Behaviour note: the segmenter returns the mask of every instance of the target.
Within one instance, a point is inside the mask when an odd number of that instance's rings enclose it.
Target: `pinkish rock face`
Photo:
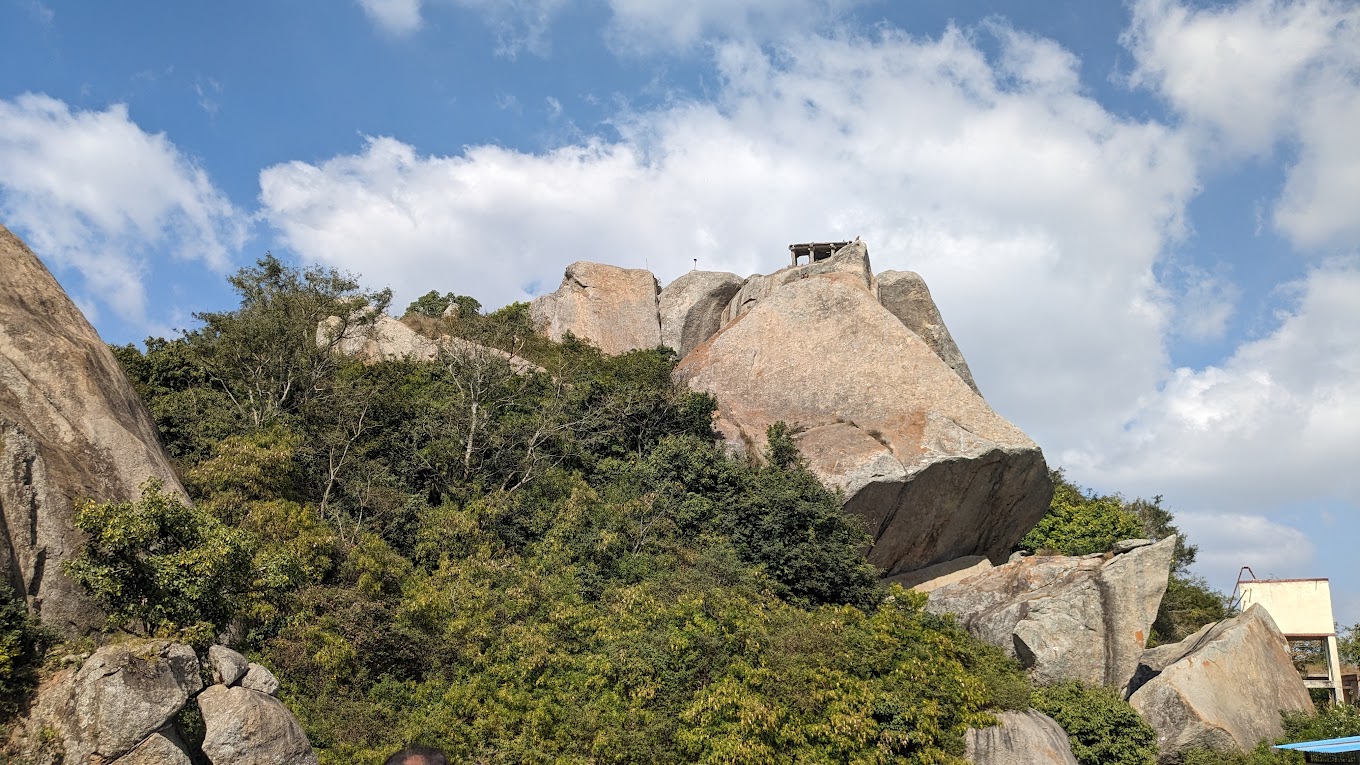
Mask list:
[[[984,555],[999,562],[1046,511],[1052,490],[1040,449],[1016,427],[1003,419],[923,340],[877,301],[865,259],[860,263],[847,248],[830,260],[822,261],[744,301],[737,316],[680,362],[675,377],[692,389],[712,393],[720,403],[716,427],[735,448],[764,449],[766,428],[778,420],[789,424],[811,469],[828,485],[845,491],[847,511],[863,517],[874,540],[868,558],[890,576],[969,555]]]
[[[657,298],[659,289],[656,279],[648,270],[628,269],[581,261],[567,267],[562,284],[556,292],[536,298],[531,305],[531,316],[537,328],[550,339],[560,341],[568,332],[595,345],[606,354],[619,354],[633,350],[654,348],[662,344]]]

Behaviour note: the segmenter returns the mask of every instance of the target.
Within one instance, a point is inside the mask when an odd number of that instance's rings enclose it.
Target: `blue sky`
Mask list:
[[[297,263],[333,265],[395,290],[399,307],[430,288],[470,294],[492,307],[555,289],[566,263],[581,259],[652,268],[665,283],[691,266],[749,274],[782,266],[788,242],[863,236],[877,269],[908,268],[924,274],[989,403],[1028,432],[1075,480],[1099,490],[1162,497],[1201,548],[1200,573],[1225,590],[1242,564],[1262,575],[1332,577],[1339,620],[1360,621],[1360,217],[1360,3],[1324,0],[1065,2],[802,0],[290,0],[225,4],[0,0],[0,220],[31,243],[109,342],[130,342],[192,326],[192,311],[230,307],[224,276],[269,250]]]

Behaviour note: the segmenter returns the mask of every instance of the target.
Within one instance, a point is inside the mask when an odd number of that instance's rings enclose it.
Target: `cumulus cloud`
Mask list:
[[[1360,143],[1352,138],[1360,118],[1360,5],[1342,0],[1249,0],[1241,3],[1195,8],[1177,0],[1140,0],[1134,4],[1132,24],[1124,39],[1137,60],[1131,81],[1158,91],[1201,137],[1203,144],[1227,154],[1268,155],[1283,141],[1296,156],[1274,210],[1274,224],[1297,245],[1307,248],[1352,248],[1360,244],[1360,220],[1354,214],[1353,200],[1360,197]]]
[[[1331,260],[1314,268],[1302,279],[1280,288],[1292,297],[1292,307],[1280,313],[1277,327],[1265,337],[1243,344],[1224,363],[1200,369],[1178,368],[1160,390],[1146,396],[1118,439],[1063,453],[1062,460],[1083,475],[1134,491],[1167,493],[1194,507],[1228,506],[1258,512],[1287,503],[1338,501],[1360,509],[1360,482],[1354,470],[1360,436],[1360,259]]]
[[[1262,515],[1218,512],[1185,512],[1177,516],[1177,524],[1190,540],[1200,543],[1196,568],[1207,578],[1212,586],[1225,592],[1231,591],[1241,566],[1250,566],[1259,578],[1278,578],[1305,575],[1314,556],[1314,545],[1305,533],[1291,526],[1274,521]]]
[[[241,246],[247,233],[244,219],[196,163],[161,134],[148,134],[132,121],[125,106],[116,104],[103,111],[73,111],[66,103],[43,95],[28,94],[0,102],[0,213],[8,226],[22,231],[35,251],[54,265],[75,269],[84,279],[82,300],[111,306],[123,319],[144,323],[147,297],[143,285],[146,255],[153,250],[166,250],[181,260],[196,261],[223,271],[232,252]]]
[[[292,162],[261,172],[262,214],[297,253],[393,284],[403,301],[433,288],[470,292],[492,305],[555,289],[564,264],[579,258],[652,268],[665,281],[688,269],[696,256],[701,268],[749,273],[783,266],[788,242],[865,237],[877,268],[910,268],[923,272],[990,400],[1044,443],[1064,443],[1101,423],[1120,423],[1166,363],[1161,342],[1171,308],[1151,269],[1168,237],[1181,235],[1183,206],[1196,187],[1194,162],[1180,136],[1160,124],[1116,118],[1079,90],[1075,58],[1052,43],[992,25],[1002,56],[990,62],[970,33],[953,28],[932,41],[886,31],[872,38],[808,36],[775,51],[750,43],[730,42],[714,51],[722,82],[715,102],[685,102],[616,118],[617,140],[598,138],[536,154],[478,145],[455,156],[425,156],[393,137],[371,137],[361,151],[316,163]]]

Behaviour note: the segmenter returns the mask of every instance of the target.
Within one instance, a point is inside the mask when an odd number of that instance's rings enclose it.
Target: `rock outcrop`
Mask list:
[[[722,272],[691,271],[671,282],[659,294],[658,305],[661,333],[661,343],[675,350],[682,357],[717,332],[721,327],[724,310],[743,285],[744,280],[734,274]]]
[[[975,765],[1078,765],[1066,734],[1054,719],[1035,710],[1023,712],[1006,712],[997,715],[999,724],[995,727],[968,730],[965,735],[965,758]]]
[[[223,646],[212,646],[207,663],[218,683],[202,691],[201,665],[192,647],[163,640],[141,640],[101,647],[76,667],[63,669],[42,685],[7,746],[0,747],[0,761],[7,756],[34,765],[77,763],[84,765],[187,765],[194,759],[176,727],[176,718],[195,697],[204,719],[208,734],[202,748],[214,765],[314,764],[318,761],[294,715],[272,696],[278,692],[278,682],[268,670]]]
[[[993,568],[989,559],[984,556],[975,555],[956,559],[907,573],[889,577],[883,580],[884,585],[898,584],[906,588],[928,593],[945,586],[968,578]]]
[[[329,317],[318,324],[316,338],[318,348],[332,345],[333,351],[356,357],[369,364],[402,359],[429,361],[438,358],[442,352],[465,356],[491,357],[505,360],[516,373],[525,374],[544,371],[542,367],[509,352],[445,334],[435,339],[422,335],[403,322],[386,315],[379,315],[372,323],[344,331],[344,337],[334,338],[341,330],[341,320],[337,317]]]
[[[948,330],[924,280],[915,272],[889,270],[876,276],[880,303],[923,340],[975,392],[979,392],[967,363]]]
[[[847,511],[863,517],[874,540],[868,559],[891,576],[969,555],[984,555],[998,563],[1047,510],[1052,489],[1041,451],[1021,430],[1000,417],[920,338],[877,301],[862,243],[855,243],[828,259],[768,276],[758,290],[750,279],[727,309],[735,317],[680,362],[675,377],[692,389],[715,394],[720,408],[715,426],[735,448],[759,452],[765,445],[767,427],[779,420],[789,424],[811,469],[827,484],[845,491]]]
[[[192,695],[202,689],[199,661],[191,648],[166,641],[150,640],[106,646],[97,650],[78,668],[63,669],[42,686],[14,741],[14,749],[35,763],[104,763],[113,761],[139,748],[147,739],[166,727]]]
[[[1073,680],[1121,688],[1134,676],[1167,584],[1177,538],[1169,537],[1157,543],[1140,546],[1118,555],[1058,556],[1030,556],[1002,565],[930,592],[927,609],[934,613],[953,613],[970,633],[1007,651],[1028,668],[1033,678],[1039,683]]]
[[[1248,751],[1260,740],[1282,736],[1280,711],[1307,711],[1312,709],[1308,691],[1292,663],[1286,640],[1267,611],[1256,604],[1241,615],[1207,626],[1179,643],[1147,650],[1129,687],[1130,703],[1157,732],[1162,762],[1174,762],[1178,754],[1190,748]]]
[[[536,327],[552,340],[559,341],[569,332],[578,338],[590,341],[607,354],[620,354],[631,350],[655,348],[662,343],[657,301],[659,287],[656,279],[648,270],[623,268],[581,261],[567,266],[561,286],[556,292],[536,298],[531,304],[531,317]]]
[[[207,731],[201,748],[214,765],[276,765],[283,762],[292,765],[316,765],[317,757],[295,717],[281,702],[271,696],[239,686],[214,685],[201,693],[197,699]]]
[[[162,480],[169,492],[185,496],[157,439],[154,423],[109,349],[40,261],[17,237],[0,225],[0,407],[0,570],[12,587],[44,621],[71,636],[100,625],[103,617],[74,582],[61,573],[62,563],[74,556],[85,537],[73,526],[74,500],[131,501],[140,496],[139,486],[150,477]]]

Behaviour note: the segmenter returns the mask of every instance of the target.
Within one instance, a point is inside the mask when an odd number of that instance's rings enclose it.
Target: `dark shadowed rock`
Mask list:
[[[691,271],[674,280],[661,291],[658,299],[662,344],[672,348],[682,357],[695,347],[717,332],[722,323],[722,315],[728,304],[740,289],[744,280],[734,274],[722,272]]]
[[[1139,547],[1117,556],[1032,556],[1002,565],[932,591],[927,607],[932,613],[953,613],[972,634],[1001,648],[1022,662],[1040,684],[1070,679],[1121,688],[1135,672],[1168,581],[1176,540],[1173,536],[1152,545]]]
[[[681,360],[675,377],[692,389],[714,394],[720,405],[715,426],[733,448],[759,453],[765,446],[767,428],[776,421],[788,422],[810,467],[827,485],[844,490],[847,510],[863,518],[874,540],[868,559],[891,576],[969,555],[983,555],[999,562],[1047,510],[1052,489],[1040,449],[1014,425],[1000,417],[914,333],[880,304],[871,289],[861,245],[851,245],[835,257],[804,269],[828,269],[796,276],[743,307],[742,313]]]
[[[889,577],[883,580],[884,585],[898,584],[906,588],[928,593],[945,586],[968,578],[994,567],[986,556],[974,555],[956,559],[907,573]]]
[[[202,748],[214,765],[316,765],[317,757],[296,718],[283,704],[273,697],[240,686],[228,688],[222,685],[213,685],[198,695],[198,704],[202,713],[206,730]]]
[[[965,735],[965,758],[975,765],[1077,765],[1066,733],[1053,719],[1035,710],[1023,712],[1006,712],[996,715],[1000,724],[993,727],[968,730]]]
[[[1308,712],[1313,708],[1305,684],[1294,666],[1284,637],[1266,610],[1255,604],[1241,615],[1207,626],[1179,643],[1159,647],[1146,651],[1131,684],[1129,702],[1157,732],[1162,762],[1175,762],[1178,754],[1190,748],[1248,751],[1261,739],[1273,739],[1283,734],[1280,711]]]
[[[13,234],[0,225],[0,389],[0,570],[14,589],[45,622],[73,635],[102,624],[102,616],[74,582],[61,573],[62,563],[74,556],[85,537],[73,526],[74,500],[87,497],[102,501],[131,501],[140,496],[139,487],[147,478],[160,478],[170,492],[186,498],[160,445],[151,418],[108,348],[37,257]]]
[[[878,275],[877,282],[880,302],[906,326],[923,339],[932,350],[974,391],[979,392],[965,359],[949,332],[924,280],[915,272],[889,270]]]
[[[65,669],[43,684],[16,737],[18,752],[37,762],[44,762],[41,752],[59,748],[67,763],[107,762],[131,752],[156,731],[163,729],[201,686],[199,661],[190,647],[165,641],[145,640],[101,647],[78,668]]]
[[[531,317],[536,328],[551,340],[559,341],[569,332],[578,338],[589,341],[608,354],[619,354],[633,350],[654,348],[661,344],[661,332],[657,301],[659,287],[654,276],[648,271],[580,261],[567,266],[561,286],[556,292],[536,298],[531,305]]]

